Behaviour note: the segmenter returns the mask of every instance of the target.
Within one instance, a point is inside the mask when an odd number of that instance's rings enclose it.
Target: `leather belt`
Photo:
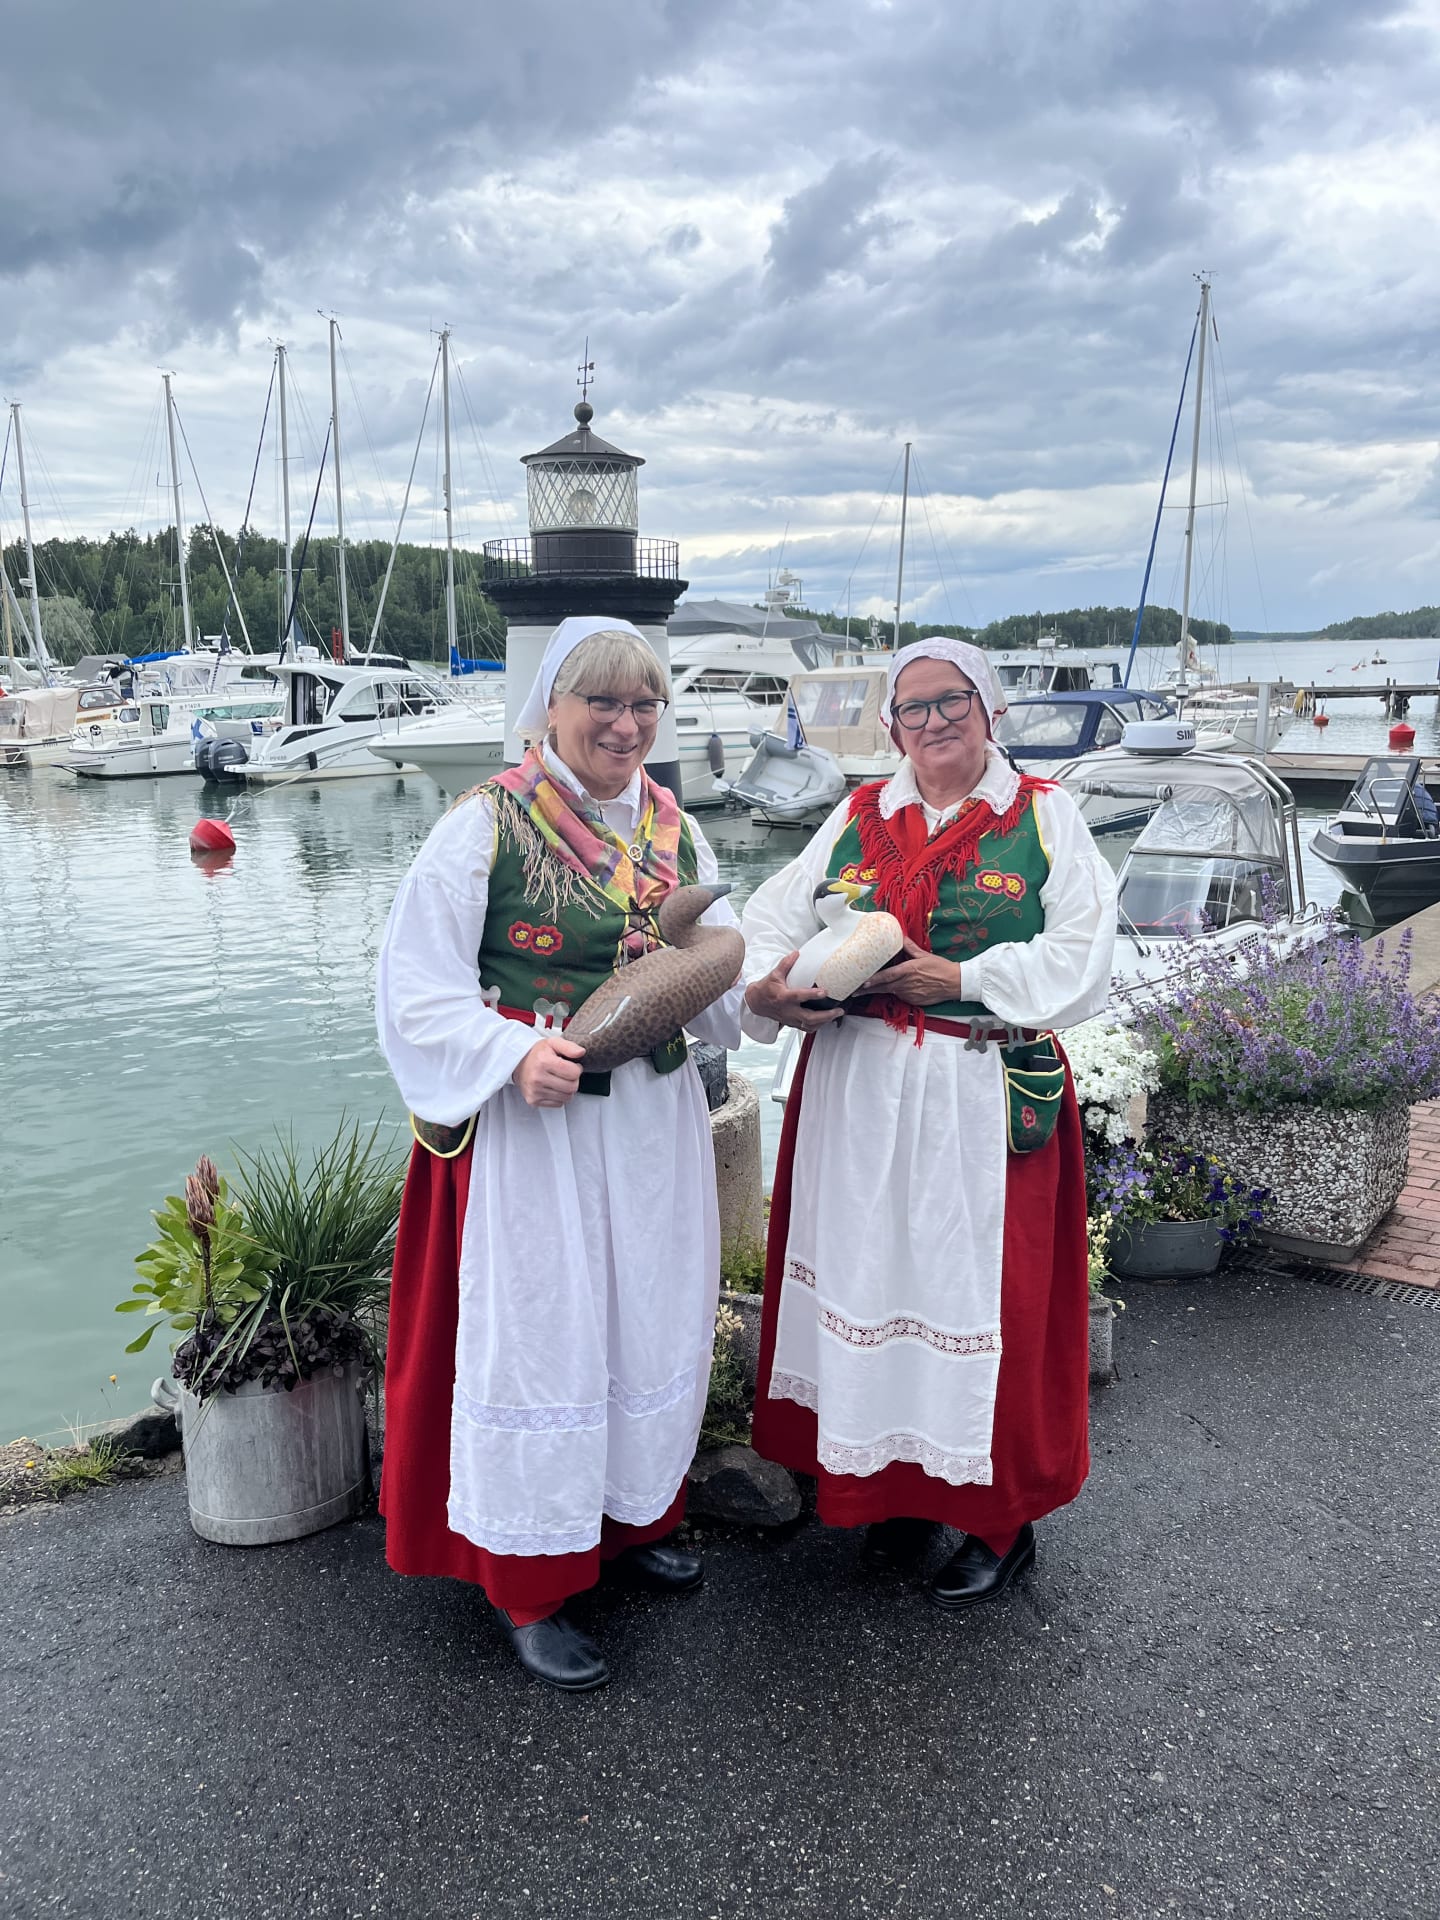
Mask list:
[[[924,1033],[934,1032],[965,1040],[966,1049],[984,1053],[992,1043],[1003,1047],[1036,1040],[1041,1037],[1041,1030],[995,1023],[973,1022],[959,1022],[940,1016],[931,1016],[924,1007],[912,1010],[924,1016]],[[851,1010],[860,1017],[884,1020],[884,1013],[869,1006]]]

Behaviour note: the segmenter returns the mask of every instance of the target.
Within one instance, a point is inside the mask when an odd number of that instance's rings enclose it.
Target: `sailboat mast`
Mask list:
[[[458,634],[455,591],[451,462],[449,359],[450,331],[448,327],[441,331],[443,436],[444,442],[444,505],[446,536],[446,603],[447,659],[451,672],[458,657]]]
[[[11,613],[8,575],[4,571],[4,549],[3,528],[0,528],[0,575],[4,575],[0,582],[0,621],[3,625],[5,651],[9,662],[12,681],[14,677],[15,661],[14,637]]]
[[[186,535],[183,517],[180,476],[176,444],[171,374],[165,372],[162,376],[164,387],[168,443],[171,473],[182,609],[182,647],[188,651],[192,649],[192,629],[188,581]]]
[[[900,643],[900,627],[908,501],[908,485],[912,443],[906,442],[904,449],[904,462],[895,608],[892,646],[898,650]]]
[[[1181,627],[1176,690],[1183,694],[1187,689],[1190,619],[1190,597],[1193,561],[1196,504],[1211,284],[1201,276],[1201,303],[1198,323],[1199,343],[1188,504],[1185,536]]]
[[[284,565],[282,620],[280,647],[282,658],[291,642],[294,627],[291,612],[294,590],[288,464],[287,353],[283,343],[277,343],[276,352],[278,374]]]
[[[348,601],[345,554],[340,428],[338,409],[338,395],[336,351],[338,334],[338,322],[332,314],[329,321],[330,339],[330,373],[332,397],[332,438],[337,536],[337,571],[339,595],[339,612],[343,657],[349,657]]]
[[[42,634],[38,588],[25,467],[20,403],[12,403],[12,412],[24,533],[27,557],[32,643],[39,669],[48,681],[50,665]]]

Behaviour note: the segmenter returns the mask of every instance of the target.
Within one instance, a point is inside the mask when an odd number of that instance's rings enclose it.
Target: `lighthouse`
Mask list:
[[[521,457],[527,472],[528,538],[484,542],[484,589],[508,621],[506,681],[506,758],[512,762],[520,757],[514,729],[554,626],[569,616],[612,615],[634,624],[647,638],[669,675],[668,620],[688,582],[679,576],[679,543],[639,535],[638,472],[644,459],[620,450],[593,431],[588,389],[591,362],[581,367],[582,400],[574,407],[576,429],[542,450]],[[674,704],[663,714],[647,771],[681,797]]]

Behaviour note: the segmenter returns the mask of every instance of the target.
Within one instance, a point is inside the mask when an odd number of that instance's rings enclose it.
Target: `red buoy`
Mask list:
[[[1328,726],[1329,722],[1328,716],[1324,712],[1318,711],[1312,716],[1312,724],[1318,728],[1324,728]]]
[[[223,851],[234,852],[236,844],[231,829],[222,821],[206,818],[198,821],[190,831],[188,841],[191,851],[201,853]]]
[[[1389,729],[1388,742],[1389,746],[1393,751],[1408,753],[1413,747],[1416,735],[1414,727],[1404,721],[1398,721]]]

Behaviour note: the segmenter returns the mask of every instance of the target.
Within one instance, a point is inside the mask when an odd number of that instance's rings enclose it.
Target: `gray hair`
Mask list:
[[[618,630],[604,630],[591,635],[578,644],[562,664],[551,689],[550,704],[569,694],[605,694],[640,687],[659,699],[670,697],[665,671],[656,653],[634,634]]]

